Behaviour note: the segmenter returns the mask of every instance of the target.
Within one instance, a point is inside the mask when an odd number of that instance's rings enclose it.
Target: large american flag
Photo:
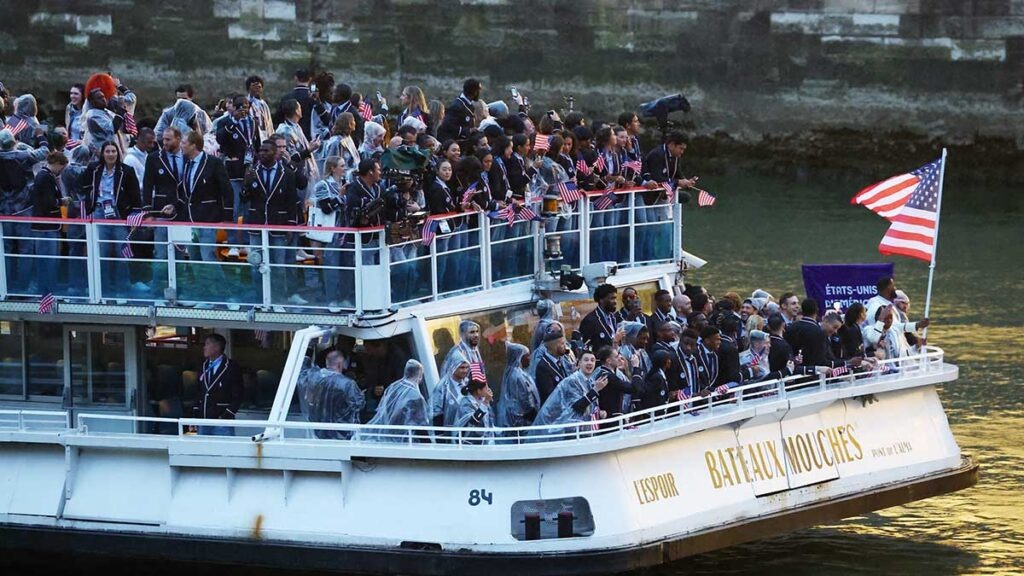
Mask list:
[[[898,212],[889,217],[891,224],[879,246],[879,251],[884,255],[896,254],[920,259],[930,263],[934,256],[942,169],[943,161],[939,159],[910,173],[919,181],[913,187],[913,191]]]
[[[936,161],[913,171],[895,176],[865,188],[856,194],[851,200],[851,204],[860,204],[883,217],[892,220],[900,211],[920,185],[923,177],[930,167],[940,162]]]

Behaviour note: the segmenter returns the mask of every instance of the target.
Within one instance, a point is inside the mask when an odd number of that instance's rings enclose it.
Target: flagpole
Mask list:
[[[936,218],[931,261],[930,262],[924,312],[924,317],[929,319],[932,290],[935,268],[935,263],[937,254],[938,238],[941,211],[942,193],[944,185],[944,174],[947,155],[947,149],[943,147],[940,168],[938,195],[936,209]],[[922,338],[926,340],[928,327],[924,327],[922,334]]]

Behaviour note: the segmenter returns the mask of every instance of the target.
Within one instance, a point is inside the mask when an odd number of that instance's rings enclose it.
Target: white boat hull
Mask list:
[[[537,574],[609,572],[633,569],[968,487],[977,481],[977,465],[960,454],[933,384],[956,378],[956,367],[944,365],[942,370],[850,391],[828,389],[736,407],[720,415],[684,416],[574,442],[517,446],[438,446],[410,458],[410,446],[286,439],[259,444],[240,438],[217,441],[175,437],[63,434],[57,439],[27,432],[0,434],[0,542],[9,547],[97,545],[90,551],[377,573],[443,574],[478,567],[496,573],[529,571]],[[576,537],[522,541],[522,517],[518,517],[515,502],[585,498],[591,517],[576,509]],[[549,507],[543,521],[550,534],[557,510]]]

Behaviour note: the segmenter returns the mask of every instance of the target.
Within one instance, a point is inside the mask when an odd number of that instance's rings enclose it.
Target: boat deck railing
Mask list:
[[[795,375],[776,380],[757,382],[732,388],[726,395],[697,396],[632,413],[570,423],[511,428],[409,426],[372,426],[364,424],[343,424],[285,420],[207,420],[186,418],[178,419],[83,413],[77,414],[76,428],[66,431],[72,436],[169,438],[165,435],[141,433],[143,423],[156,422],[176,426],[178,438],[204,443],[210,441],[293,443],[323,442],[333,445],[353,445],[402,448],[420,453],[438,450],[516,450],[518,446],[544,444],[550,446],[560,443],[590,444],[598,451],[602,444],[618,439],[640,440],[686,426],[702,429],[751,417],[749,408],[768,407],[774,402],[787,407],[791,402],[823,392],[836,393],[836,398],[861,396],[937,381],[949,367],[943,364],[943,349],[930,346],[916,356],[882,360],[873,371],[830,376],[823,369],[814,375]],[[0,431],[52,431],[54,422],[29,411],[0,411]],[[193,429],[200,426],[226,426],[238,432],[234,437],[195,436]],[[111,433],[112,424],[129,424],[127,429]],[[48,417],[67,418],[64,412],[50,412]]]
[[[603,193],[594,193],[561,217],[513,223],[478,212],[434,216],[436,237],[426,245],[417,227],[413,237],[396,238],[383,228],[313,228],[305,226],[261,226],[225,223],[188,223],[147,220],[132,230],[121,220],[0,216],[0,301],[36,301],[51,293],[60,303],[153,306],[190,309],[267,310],[275,312],[329,313],[373,311],[429,302],[517,283],[532,283],[538,271],[565,266],[577,271],[590,262],[615,261],[621,269],[677,262],[681,256],[681,204],[646,206],[642,199],[645,188],[616,190],[619,203],[604,209],[594,207]],[[559,261],[544,258],[556,236],[563,254]],[[329,241],[300,248],[299,239],[310,236]]]

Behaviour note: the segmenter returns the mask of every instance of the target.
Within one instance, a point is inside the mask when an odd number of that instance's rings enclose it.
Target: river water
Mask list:
[[[981,462],[981,482],[971,489],[768,540],[710,553],[644,572],[650,576],[713,574],[847,575],[864,574],[905,575],[1024,574],[1024,387],[1018,379],[1024,370],[1024,331],[1019,324],[1024,316],[1024,225],[1024,200],[1013,191],[978,185],[947,186],[942,214],[929,340],[945,349],[948,359],[960,366],[960,379],[943,387],[940,394],[959,445]],[[876,249],[887,223],[864,208],[849,205],[848,198],[872,179],[849,175],[841,177],[803,178],[723,176],[702,178],[701,184],[720,199],[714,208],[688,208],[685,219],[685,248],[710,262],[690,278],[718,295],[733,290],[746,295],[755,288],[765,288],[777,296],[786,291],[802,292],[801,263],[883,262]],[[224,575],[282,574],[274,571],[93,558],[0,558],[0,571],[11,575],[63,573],[72,564],[93,573]],[[928,266],[908,258],[895,258],[897,284],[911,296],[913,317],[919,317],[923,308]]]

